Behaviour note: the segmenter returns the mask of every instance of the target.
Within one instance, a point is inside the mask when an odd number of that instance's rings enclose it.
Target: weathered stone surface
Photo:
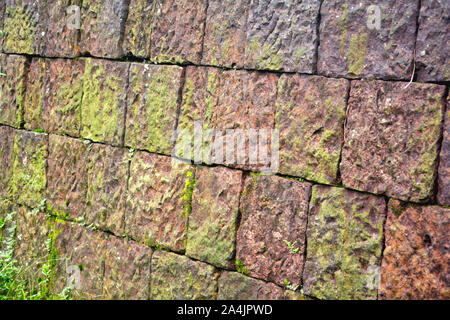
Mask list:
[[[173,66],[161,66],[141,64],[131,64],[130,71],[130,84],[128,89],[127,114],[127,120],[125,138],[125,144],[130,147],[137,148],[170,155],[172,150],[172,133],[176,127],[178,107],[178,98],[182,80],[183,70],[181,67]]]
[[[405,90],[406,83],[377,81],[368,82],[364,81],[353,81],[349,103],[345,133],[345,142],[342,155],[341,172],[344,186],[354,189],[379,194],[385,194],[403,200],[418,202],[429,198],[432,194],[436,176],[436,169],[438,153],[438,143],[441,131],[443,115],[443,106],[442,97],[446,87],[437,85],[413,83]]]
[[[173,163],[171,158],[142,152],[138,152],[133,158],[131,164],[127,203],[126,222],[127,234],[134,239],[149,245],[166,247],[174,251],[183,252],[185,248],[187,224],[191,210],[192,194],[195,172],[193,167],[179,162]]]
[[[0,123],[9,125],[14,127],[19,128],[23,120],[23,109],[25,90],[25,79],[27,59],[23,56],[11,55],[6,55],[0,54],[0,63],[1,67],[0,72]]]
[[[88,185],[88,178],[87,178],[89,163],[89,150],[91,147],[89,143],[76,139],[53,135],[49,135],[49,153],[47,175],[48,173],[47,200],[48,209],[54,214],[74,220],[83,218],[86,206],[86,197]]]
[[[88,188],[86,198],[86,212],[85,216],[89,224],[91,223],[103,230],[110,231],[117,235],[123,235],[124,227],[125,205],[129,163],[129,155],[127,150],[100,144],[94,144],[90,150],[89,157]]]
[[[243,67],[245,50],[247,22],[249,6],[249,1],[217,0],[209,0],[208,6],[203,49],[202,63],[206,65],[215,65],[229,67],[235,66],[238,67]]]
[[[441,299],[448,300],[450,296],[449,267],[450,255],[449,251],[448,234],[450,219],[450,209],[436,206],[420,206],[402,203],[396,200],[390,200],[386,228],[386,247],[384,251],[381,273],[381,284],[379,293],[380,299]]]
[[[445,113],[445,121],[444,125],[443,138],[441,148],[439,167],[438,176],[438,189],[437,200],[440,205],[450,206],[450,110],[447,109]],[[450,106],[450,97],[447,97],[447,107]]]
[[[417,37],[416,52],[416,69],[418,81],[450,81],[450,61],[447,53],[450,49],[450,34],[447,29],[450,23],[450,2],[443,0],[422,0],[419,21],[419,29]]]
[[[83,79],[85,64],[85,60],[48,59],[45,61],[46,67],[44,90],[44,96],[42,104],[42,124],[44,131],[62,135],[68,135],[74,137],[79,137],[81,126],[81,103],[83,95]]]
[[[10,181],[12,177],[13,159],[13,150],[14,142],[15,130],[9,127],[4,126],[0,126],[0,197],[8,199],[11,198]]]
[[[23,110],[24,126],[26,130],[42,130],[42,115],[44,90],[43,89],[45,81],[45,69],[47,60],[40,58],[33,58],[31,62],[27,76],[27,82],[26,89],[24,93],[24,106]]]
[[[129,4],[129,10],[126,22],[123,48],[124,54],[142,58],[146,58],[150,57],[152,23],[156,1],[152,0],[131,0]]]
[[[394,3],[388,0],[379,0],[368,2],[362,2],[358,0],[325,0],[321,7],[320,40],[318,55],[318,72],[323,75],[390,79],[409,79],[411,76],[416,27],[416,20],[418,13],[418,1],[398,1]],[[378,26],[377,20],[378,13],[380,18]]]
[[[4,18],[4,30],[3,52],[11,53],[34,54],[39,54],[39,30],[40,26],[39,13],[39,5],[40,1],[30,0],[5,0],[6,8]]]
[[[217,281],[219,274],[215,268],[204,263],[191,260],[187,257],[163,251],[158,251],[153,254],[151,264],[151,272],[150,299],[155,300],[212,300],[216,298],[217,292]]]
[[[217,299],[220,300],[280,300],[284,298],[284,290],[272,283],[267,283],[263,281],[250,278],[236,272],[223,272],[219,278],[218,283],[219,290]]]
[[[196,181],[193,194],[192,211],[189,221],[186,254],[193,258],[210,263],[219,267],[228,268],[234,267],[235,241],[236,235],[239,200],[242,182],[242,172],[232,170],[222,167],[206,168],[208,167],[198,167],[196,175]]]
[[[275,128],[279,130],[280,138],[280,172],[287,175],[299,176],[303,178],[325,184],[334,184],[337,180],[338,167],[343,141],[343,129],[345,117],[348,81],[343,79],[331,79],[315,76],[281,75],[278,86],[277,108],[275,122]]]
[[[236,258],[250,276],[276,283],[282,287],[286,280],[294,286],[301,286],[304,260],[307,221],[309,200],[311,192],[311,184],[274,176],[256,176],[250,175],[245,181],[240,203],[241,223],[237,234],[236,249]]]
[[[155,4],[154,15],[151,34],[151,53],[152,59],[161,62],[174,62],[178,63],[185,62],[189,62],[199,64],[201,59],[202,45],[206,15],[206,0],[155,0]]]
[[[4,17],[6,5],[6,3],[5,1],[1,1],[0,4],[0,30],[4,30]],[[0,48],[3,49],[3,44],[4,36],[0,37]]]
[[[318,40],[317,26],[319,14],[320,1],[314,0],[299,0],[279,1],[273,0],[267,1],[251,0],[248,20],[246,48],[245,49],[245,67],[255,69],[293,71],[305,73],[310,73],[314,72],[316,60],[316,48]]]
[[[125,63],[102,60],[85,59],[85,73],[83,83],[82,116],[82,126],[81,135],[85,138],[95,141],[109,143],[115,145],[123,145],[124,120],[126,105],[126,92],[129,64]]]
[[[373,283],[380,265],[383,243],[383,226],[385,218],[386,203],[384,198],[341,189],[322,186],[313,186],[309,215],[307,237],[307,260],[305,265],[303,277],[305,294],[321,299],[377,299],[377,288]]]
[[[249,141],[258,144],[249,137],[248,131],[244,132],[245,136],[245,148],[237,148],[239,154],[232,153],[233,157],[226,158],[227,151],[234,150],[233,146],[226,143],[228,135],[227,129],[243,130],[248,129],[273,129],[274,123],[277,75],[257,72],[235,71],[220,71],[214,68],[204,68],[188,67],[183,92],[183,100],[178,127],[178,129],[186,132],[178,132],[184,136],[178,140],[176,154],[181,157],[207,163],[227,164],[241,168],[258,170],[269,165],[260,161],[250,161]],[[193,147],[195,132],[195,121],[199,121],[200,126],[203,130],[203,151]],[[220,143],[220,136],[225,143],[222,147],[223,155],[216,151],[217,144]],[[213,135],[208,134],[208,130],[215,130]],[[238,155],[242,160],[238,162]]]
[[[4,199],[0,197],[0,255],[7,254],[13,250],[15,232],[16,228],[14,227],[16,223],[16,209],[11,201]]]
[[[128,5],[129,1],[119,0],[82,0],[81,15],[81,22],[80,49],[83,54],[89,53],[91,55],[96,57],[119,58],[123,56],[122,47],[122,43],[125,27],[125,22],[128,10]]]
[[[37,207],[41,202],[45,192],[47,181],[46,173],[48,150],[48,136],[44,134],[40,134],[32,132],[20,131],[16,131],[13,149],[13,174],[10,183],[13,200],[17,203],[31,207]]]

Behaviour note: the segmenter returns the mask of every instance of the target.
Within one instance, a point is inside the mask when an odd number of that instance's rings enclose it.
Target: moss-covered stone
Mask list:
[[[0,126],[0,197],[7,199],[12,199],[10,180],[12,178],[13,158],[13,151],[15,131],[12,127]]]
[[[82,116],[82,128],[81,133],[82,137],[95,141],[109,143],[115,145],[123,145],[124,122],[126,103],[126,92],[129,64],[127,63],[102,60],[85,59],[85,72],[83,82],[83,95],[81,112]]]
[[[123,50],[125,54],[143,58],[149,58],[150,56],[151,37],[152,29],[152,23],[156,1],[140,0],[131,0],[129,6],[129,10],[126,22],[124,39]]]
[[[152,272],[151,276],[150,295],[150,299],[155,300],[178,300],[182,299],[189,300],[212,300],[216,298],[217,294],[217,281],[219,274],[215,268],[204,263],[190,260],[189,258],[172,253],[161,251],[156,251],[152,257],[151,268]]]
[[[377,299],[377,288],[373,281],[376,277],[375,270],[379,270],[383,245],[383,227],[385,219],[386,203],[384,198],[350,191],[344,189],[321,186],[313,186],[308,223],[307,240],[307,258],[303,276],[304,284],[303,289],[306,294],[321,299]]]
[[[128,89],[127,116],[127,120],[125,138],[125,145],[132,147],[170,155],[172,151],[172,134],[176,127],[179,95],[183,72],[182,68],[174,66],[159,66],[139,64],[131,64],[130,71],[130,84]]]
[[[42,121],[43,102],[46,64],[47,60],[40,58],[33,58],[31,62],[27,76],[27,82],[24,103],[24,127],[28,130],[38,130],[43,128]]]
[[[14,245],[16,228],[16,209],[11,201],[0,197],[0,256],[7,255],[9,250],[13,249],[12,246]]]

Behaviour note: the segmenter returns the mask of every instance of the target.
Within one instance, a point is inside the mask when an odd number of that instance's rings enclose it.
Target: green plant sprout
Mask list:
[[[295,247],[297,243],[297,241],[296,241],[292,243],[286,240],[283,240],[284,243],[286,243],[288,247],[291,254],[296,254],[298,253],[300,249],[299,247],[295,248]]]

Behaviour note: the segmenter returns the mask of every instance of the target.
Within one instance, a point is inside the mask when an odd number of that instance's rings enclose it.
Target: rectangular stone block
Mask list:
[[[247,37],[245,51],[245,67],[250,69],[267,70],[279,70],[292,72],[313,73],[316,65],[316,48],[318,41],[318,28],[320,1],[312,0],[298,0],[280,1],[272,0],[268,1],[250,0],[250,5],[247,29]]]
[[[381,280],[379,294],[380,299],[422,300],[435,299],[449,300],[450,296],[450,286],[448,282],[450,254],[448,248],[448,233],[450,222],[450,209],[436,206],[420,206],[404,203],[391,199],[389,203],[389,210],[385,228],[386,236],[381,273]]]
[[[131,164],[127,202],[126,223],[126,232],[131,238],[152,246],[161,246],[177,252],[184,252],[186,247],[186,236],[188,219],[191,212],[192,195],[195,179],[195,171],[193,167],[179,162],[172,162],[171,158],[143,152],[139,152],[134,155]]]
[[[28,130],[34,130],[43,131],[43,121],[42,116],[44,91],[45,75],[47,59],[37,58],[32,58],[28,71],[26,85],[26,90],[24,90],[23,116],[24,124],[24,128]]]
[[[150,58],[152,23],[156,1],[152,0],[131,0],[129,3],[129,9],[125,27],[123,50],[124,54],[142,58]]]
[[[14,153],[13,152],[14,141],[15,131],[12,127],[0,126],[0,198],[11,199],[10,180],[12,178],[13,158]]]
[[[0,124],[6,124],[14,127],[19,128],[23,121],[23,115],[25,88],[25,81],[27,65],[27,58],[23,56],[0,54],[0,66],[1,64],[0,75]]]
[[[181,67],[173,66],[160,66],[132,63],[130,69],[130,84],[128,89],[127,112],[127,118],[125,138],[125,144],[131,147],[169,155],[171,154],[173,144],[172,139],[172,134],[176,127],[178,109],[179,93],[182,84],[183,70]]]
[[[422,0],[421,4],[419,22],[419,28],[417,36],[416,51],[416,72],[418,81],[450,81],[450,61],[447,52],[449,51],[450,35],[448,31],[448,27],[450,23],[450,2],[442,0]]]
[[[96,57],[113,58],[119,58],[123,56],[122,43],[124,35],[125,25],[129,1],[123,0],[82,0],[81,15],[81,25],[79,46],[82,54],[89,54]]]
[[[48,176],[47,199],[48,210],[52,213],[72,220],[83,219],[86,206],[86,196],[88,189],[89,150],[91,149],[91,145],[80,140],[62,136],[50,135],[49,140]]]
[[[217,281],[219,274],[213,266],[200,262],[191,260],[187,257],[163,251],[158,251],[153,254],[151,264],[151,272],[150,300],[214,300],[217,295]]]
[[[249,6],[250,1],[246,0],[242,1],[222,0],[210,0],[208,3],[207,15],[203,47],[202,64],[207,65],[214,65],[228,67],[243,67],[245,55],[245,49],[247,25]]]
[[[205,0],[155,0],[155,6],[151,34],[151,53],[152,59],[161,62],[183,63],[187,62],[196,64],[200,64],[202,51],[202,44],[204,33],[204,26],[206,18],[206,8],[207,4]]]
[[[443,137],[441,144],[440,159],[439,163],[438,176],[438,187],[437,202],[442,205],[450,206],[450,110],[446,110],[444,116],[445,120],[444,124]],[[450,97],[447,96],[447,106],[449,106],[450,101]]]
[[[74,137],[80,136],[81,122],[81,106],[83,95],[83,79],[85,68],[85,60],[51,59],[46,59],[45,62],[46,69],[44,81],[44,95],[42,105],[42,127],[44,131],[62,135],[68,135]]]
[[[220,167],[209,168],[207,167],[198,167],[196,177],[196,181],[193,193],[192,212],[189,219],[186,254],[187,256],[224,268],[234,268],[235,243],[237,228],[237,223],[239,207],[239,200],[242,182],[242,172]]]
[[[91,59],[85,59],[85,71],[83,83],[83,95],[81,111],[82,117],[81,121],[82,125],[81,135],[85,138],[98,142],[103,142],[119,146],[123,144],[123,140],[126,104],[126,91],[129,67],[128,63]]]
[[[279,130],[280,140],[279,146],[280,150],[280,173],[305,178],[309,180],[325,184],[336,184],[338,177],[338,167],[343,141],[343,129],[344,125],[349,82],[344,79],[332,79],[315,76],[289,75],[282,75],[278,83],[278,92],[276,105],[275,128]]]
[[[393,79],[411,79],[414,46],[415,42],[416,22],[418,11],[418,1],[403,0],[394,2],[387,0],[380,0],[365,2],[354,0],[324,0],[321,9],[320,34],[320,45],[318,51],[318,71],[321,75],[345,77]]]
[[[17,131],[14,138],[13,155],[13,174],[10,183],[12,198],[16,203],[30,207],[36,207],[41,203],[45,193],[47,181],[46,169],[47,165],[48,147],[48,135],[23,131]]]
[[[246,273],[251,276],[260,279],[273,282],[281,286],[288,282],[294,286],[300,286],[302,282],[302,276],[306,243],[305,244],[308,210],[309,200],[311,192],[311,184],[274,176],[255,176],[251,175],[246,178],[240,202],[240,209],[241,219],[236,242],[236,258],[239,269],[245,268]]]
[[[87,180],[87,187],[85,215],[85,221],[89,224],[93,224],[99,228],[113,233],[121,237],[124,231],[125,208],[129,163],[129,155],[127,149],[116,148],[101,144],[93,144],[89,151],[89,162]]]
[[[438,151],[443,119],[443,98],[445,87],[431,84],[425,84],[413,83],[406,88],[407,83],[397,82],[371,81],[353,81],[350,95],[345,132],[345,143],[343,149],[340,169],[344,185],[352,189],[385,195],[407,201],[420,202],[429,199],[432,195],[436,177],[436,170]]]
[[[303,275],[303,291],[310,296],[321,299],[336,299],[343,300],[354,299],[375,300],[377,296],[377,289],[376,280],[379,275],[383,245],[383,228],[386,211],[386,202],[384,198],[355,192],[340,188],[320,186],[315,185],[312,189],[308,223],[307,240],[308,244],[306,262]]]

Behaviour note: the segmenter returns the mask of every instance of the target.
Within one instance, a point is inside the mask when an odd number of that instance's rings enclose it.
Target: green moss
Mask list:
[[[260,69],[269,70],[280,70],[283,65],[284,59],[283,55],[273,46],[269,45],[265,43],[261,46],[262,40],[260,37],[255,37],[250,43],[246,49],[253,59],[256,68]]]
[[[338,22],[338,26],[340,30],[341,34],[340,41],[340,51],[342,55],[345,54],[345,49],[348,36],[348,4],[344,2],[343,7],[343,15],[339,18]]]
[[[184,209],[181,213],[187,218],[189,217],[192,211],[192,199],[195,183],[196,181],[195,176],[196,168],[195,171],[189,171],[191,170],[186,171],[186,180],[184,189],[181,196],[183,200],[184,205]]]
[[[247,268],[240,260],[236,260],[235,263],[236,268],[237,272],[242,273],[240,274],[247,275],[248,273]]]
[[[19,6],[7,6],[6,11],[4,27],[4,31],[6,36],[5,41],[5,47],[9,50],[17,53],[32,54],[36,53],[34,47],[34,41],[36,22],[32,18],[31,13]]]
[[[360,33],[359,35],[355,35],[351,38],[349,47],[348,58],[348,74],[358,76],[363,72],[367,53],[368,41],[368,37],[367,33]]]

